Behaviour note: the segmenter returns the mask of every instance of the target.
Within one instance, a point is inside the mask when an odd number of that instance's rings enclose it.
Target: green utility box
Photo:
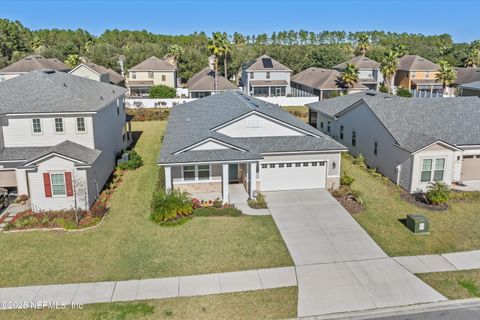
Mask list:
[[[429,231],[429,222],[428,218],[422,215],[416,214],[408,214],[406,220],[406,225],[407,227],[412,233],[417,234],[428,233]]]

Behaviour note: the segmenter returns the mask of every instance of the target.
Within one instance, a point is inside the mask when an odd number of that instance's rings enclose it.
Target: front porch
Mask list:
[[[235,163],[211,164],[193,164],[177,166],[165,166],[165,189],[170,190],[174,188],[190,193],[192,196],[201,200],[214,200],[218,198],[222,199],[224,203],[247,203],[247,199],[253,197],[254,193],[257,189],[258,171],[258,167],[257,162],[237,162]]]

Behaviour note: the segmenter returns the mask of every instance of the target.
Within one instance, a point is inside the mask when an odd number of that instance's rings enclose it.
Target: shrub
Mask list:
[[[234,217],[241,216],[242,212],[238,209],[233,207],[218,208],[212,207],[204,207],[194,210],[193,216],[197,216],[201,217],[218,216],[225,216]]]
[[[348,175],[344,172],[340,180],[340,184],[343,186],[350,186],[355,180],[356,179]]]
[[[429,185],[427,190],[426,197],[426,198],[431,204],[436,205],[442,204],[446,203],[449,199],[450,195],[450,191],[451,192],[449,188],[445,183],[441,182],[434,182]]]
[[[342,187],[341,187],[332,191],[331,192],[331,193],[334,197],[339,198],[346,197],[348,194],[350,190],[350,188],[344,186]]]
[[[192,202],[189,194],[178,190],[172,190],[168,192],[160,191],[154,192],[152,199],[152,212],[150,217],[154,222],[158,223],[175,220],[175,219],[192,214],[193,210]]]
[[[155,85],[157,86],[152,86],[149,91],[149,98],[175,98],[176,96],[176,89],[165,85]]]
[[[354,164],[355,164],[363,168],[367,167],[366,166],[365,163],[365,159],[363,155],[361,154],[359,154],[354,160]]]
[[[409,89],[402,87],[398,87],[397,92],[397,96],[404,97],[408,97],[406,98],[412,97],[412,95],[410,91],[409,90]]]
[[[24,194],[23,194],[21,195],[20,195],[15,199],[15,203],[20,203],[24,202],[28,200],[28,196]]]
[[[97,200],[90,210],[91,215],[97,218],[102,218],[107,213],[107,209],[105,204]]]
[[[140,155],[134,150],[130,150],[128,153],[129,155],[129,160],[125,162],[118,165],[118,169],[123,170],[133,170],[138,168],[143,165],[143,161]]]
[[[388,87],[383,83],[382,83],[379,88],[379,92],[388,93],[389,93]]]
[[[133,121],[149,121],[158,120],[162,121],[168,119],[170,113],[170,109],[164,108],[140,108],[136,109],[128,109],[126,110],[127,114],[132,115],[133,117]]]
[[[262,193],[257,193],[256,197],[254,198],[248,199],[247,202],[250,207],[256,209],[264,209],[268,208],[268,206],[264,196]]]

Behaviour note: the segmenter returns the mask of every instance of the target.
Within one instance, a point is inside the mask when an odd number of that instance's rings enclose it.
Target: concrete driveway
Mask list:
[[[290,252],[296,266],[299,293],[298,312],[299,317],[413,304],[444,300],[445,298],[384,253],[381,249],[351,216],[326,190],[302,190],[297,191],[265,192],[270,211]]]

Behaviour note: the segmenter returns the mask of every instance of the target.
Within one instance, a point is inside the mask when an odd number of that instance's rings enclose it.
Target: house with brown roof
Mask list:
[[[243,67],[241,79],[243,90],[246,93],[253,96],[285,96],[291,94],[290,79],[292,73],[291,69],[277,61],[266,55],[262,55],[262,56],[252,61]]]
[[[321,100],[334,96],[338,96],[347,92],[347,88],[343,86],[340,80],[341,74],[338,70],[311,67],[293,76],[291,80],[292,94],[295,96],[318,96],[320,101]],[[368,90],[368,87],[359,82],[358,81],[348,93],[360,92],[358,91]]]
[[[202,98],[206,96],[209,96],[217,92],[220,92],[234,90],[239,90],[239,88],[232,83],[227,79],[221,75],[217,75],[217,82],[215,88],[215,72],[211,67],[207,67],[202,70],[193,76],[187,81],[187,85],[189,94],[189,98]]]
[[[433,93],[437,93],[441,94],[443,92],[442,83],[437,80],[436,77],[439,67],[438,65],[418,55],[405,55],[399,59],[398,69],[395,76],[394,85],[398,87],[400,86],[416,92],[422,93],[425,92],[432,94]]]
[[[177,80],[176,73],[176,66],[163,59],[152,56],[129,69],[126,83],[130,96],[148,96],[150,87],[157,85],[165,85],[176,89]]]
[[[372,90],[378,90],[379,86],[383,81],[383,76],[380,70],[380,63],[369,58],[363,55],[354,57],[349,60],[335,66],[332,68],[341,71],[349,64],[352,64],[358,68],[359,74],[359,82],[365,86]]]
[[[117,85],[124,86],[126,80],[122,76],[111,69],[108,69],[104,67],[91,62],[86,63],[82,63],[80,64],[69,72],[70,74],[102,82],[109,83]]]
[[[61,61],[55,58],[49,59],[45,58],[40,55],[30,55],[0,70],[0,82],[11,79],[23,74],[27,73],[31,71],[42,69],[50,69],[65,72],[69,70],[68,66]]]

